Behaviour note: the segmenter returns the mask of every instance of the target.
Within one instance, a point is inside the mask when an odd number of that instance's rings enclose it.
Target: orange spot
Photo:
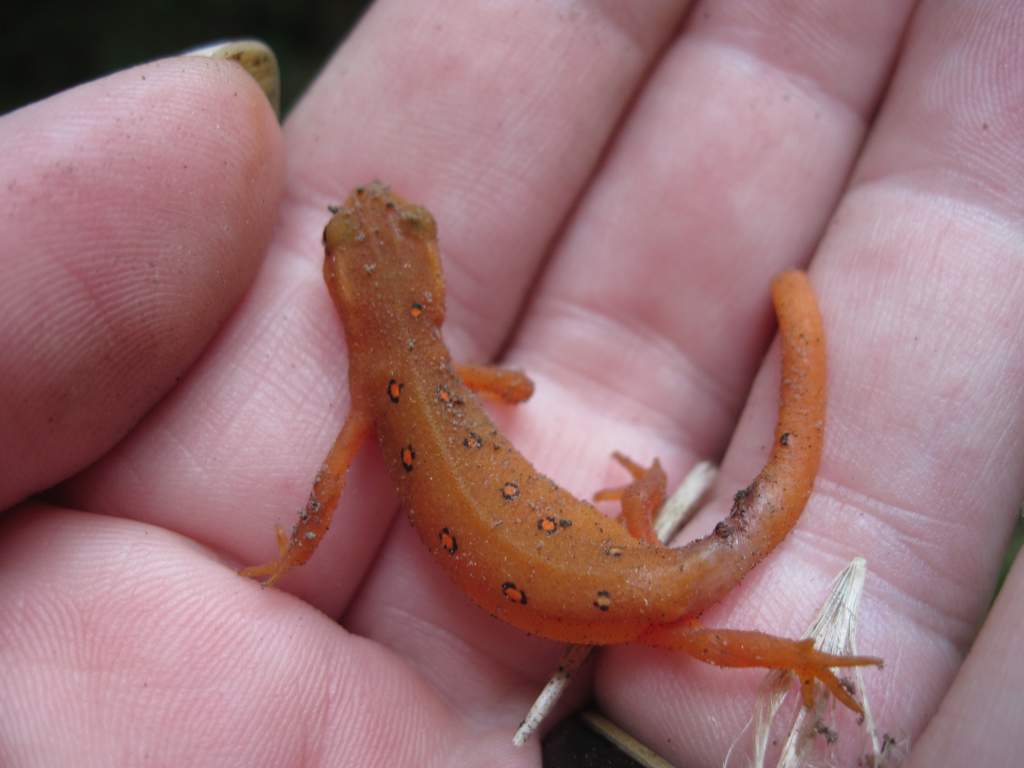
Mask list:
[[[389,399],[394,403],[399,403],[401,392],[404,385],[392,379],[388,383],[387,391]]]
[[[446,403],[450,403],[452,399],[450,391],[444,386],[438,386],[438,398],[441,402]]]
[[[510,481],[505,483],[502,487],[502,495],[505,500],[510,501],[514,500],[518,497],[520,492],[518,484]]]
[[[549,516],[538,519],[537,528],[543,532],[549,535],[556,533],[560,529],[565,529],[572,526],[572,521],[564,518],[560,519],[553,516]]]
[[[413,465],[415,458],[415,451],[411,445],[408,445],[402,449],[401,458],[402,464],[405,470],[409,472],[413,469]]]
[[[602,590],[597,593],[597,597],[593,603],[593,605],[603,612],[608,611],[612,604],[612,600],[609,592]]]
[[[418,303],[413,303],[410,308],[410,315],[414,318],[419,318],[423,313],[423,306]]]
[[[440,530],[438,537],[441,544],[442,548],[452,555],[456,553],[458,549],[457,541],[448,528],[447,527]]]
[[[511,582],[506,582],[502,584],[501,590],[504,596],[512,602],[523,605],[527,604],[527,598],[525,592],[517,588],[515,584]]]

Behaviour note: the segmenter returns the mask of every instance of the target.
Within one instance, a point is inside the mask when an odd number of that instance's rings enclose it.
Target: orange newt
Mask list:
[[[873,657],[829,655],[814,649],[812,640],[790,640],[754,631],[703,628],[695,618],[730,591],[793,527],[808,499],[820,461],[825,413],[825,357],[823,331],[815,299],[804,273],[787,272],[774,280],[773,295],[782,341],[783,371],[779,415],[771,458],[749,487],[737,493],[731,513],[708,535],[676,550],[659,544],[652,531],[652,516],[665,497],[666,477],[657,461],[647,470],[616,453],[634,478],[628,486],[599,493],[597,498],[621,498],[624,525],[574,497],[539,472],[500,435],[471,392],[516,402],[528,399],[534,386],[522,373],[493,368],[454,365],[440,335],[446,300],[433,216],[377,184],[357,188],[324,229],[324,277],[344,325],[348,345],[351,412],[315,480],[312,493],[290,535],[278,530],[279,558],[241,572],[270,586],[290,568],[307,561],[327,530],[353,458],[365,438],[375,431],[403,505],[427,547],[462,590],[483,609],[522,630],[559,641],[595,645],[635,642],[679,650],[719,666],[780,668],[795,672],[808,705],[814,678],[857,713],[862,709],[829,668],[882,663]]]

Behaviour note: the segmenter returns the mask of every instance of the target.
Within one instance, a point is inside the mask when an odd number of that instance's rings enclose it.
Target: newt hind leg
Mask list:
[[[619,452],[615,452],[612,457],[629,471],[633,478],[632,482],[624,486],[604,489],[594,494],[594,501],[617,500],[621,502],[621,516],[630,534],[636,538],[656,545],[661,544],[653,528],[654,517],[666,498],[667,478],[657,458],[649,468],[645,468]]]
[[[682,651],[702,661],[724,667],[757,667],[785,670],[794,673],[800,682],[803,702],[807,707],[813,706],[813,680],[820,681],[843,704],[858,714],[863,714],[862,708],[845,685],[832,671],[831,667],[882,666],[882,660],[874,657],[833,655],[815,649],[812,638],[797,640],[778,637],[754,631],[704,628],[694,621],[684,621],[678,623],[651,627],[637,641],[651,646]]]

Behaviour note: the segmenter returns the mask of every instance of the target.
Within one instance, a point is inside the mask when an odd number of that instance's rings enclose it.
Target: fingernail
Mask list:
[[[276,56],[271,48],[261,41],[253,39],[218,42],[186,51],[184,55],[204,56],[236,61],[244,68],[263,90],[275,113],[280,120],[280,72]]]

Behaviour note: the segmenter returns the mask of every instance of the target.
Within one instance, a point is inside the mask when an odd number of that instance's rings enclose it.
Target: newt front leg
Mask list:
[[[258,580],[265,586],[271,586],[293,566],[301,565],[308,561],[330,526],[334,510],[344,488],[349,468],[360,446],[372,431],[373,421],[367,413],[354,409],[349,415],[344,425],[316,476],[310,496],[300,513],[290,535],[286,535],[281,527],[277,528],[278,558],[266,564],[244,568],[240,571],[240,575]]]
[[[291,567],[302,565],[310,559],[329,528],[338,501],[344,489],[349,469],[360,447],[373,430],[374,423],[371,415],[354,407],[347,419],[314,480],[312,491],[289,536],[279,526],[276,530],[278,557],[271,562],[242,569],[240,575],[258,580],[265,586],[273,586]],[[455,371],[471,390],[491,398],[512,404],[523,402],[532,395],[534,388],[532,380],[521,372],[492,366],[472,365],[457,365]],[[388,396],[396,400],[401,393],[392,388],[398,385],[391,383]]]

